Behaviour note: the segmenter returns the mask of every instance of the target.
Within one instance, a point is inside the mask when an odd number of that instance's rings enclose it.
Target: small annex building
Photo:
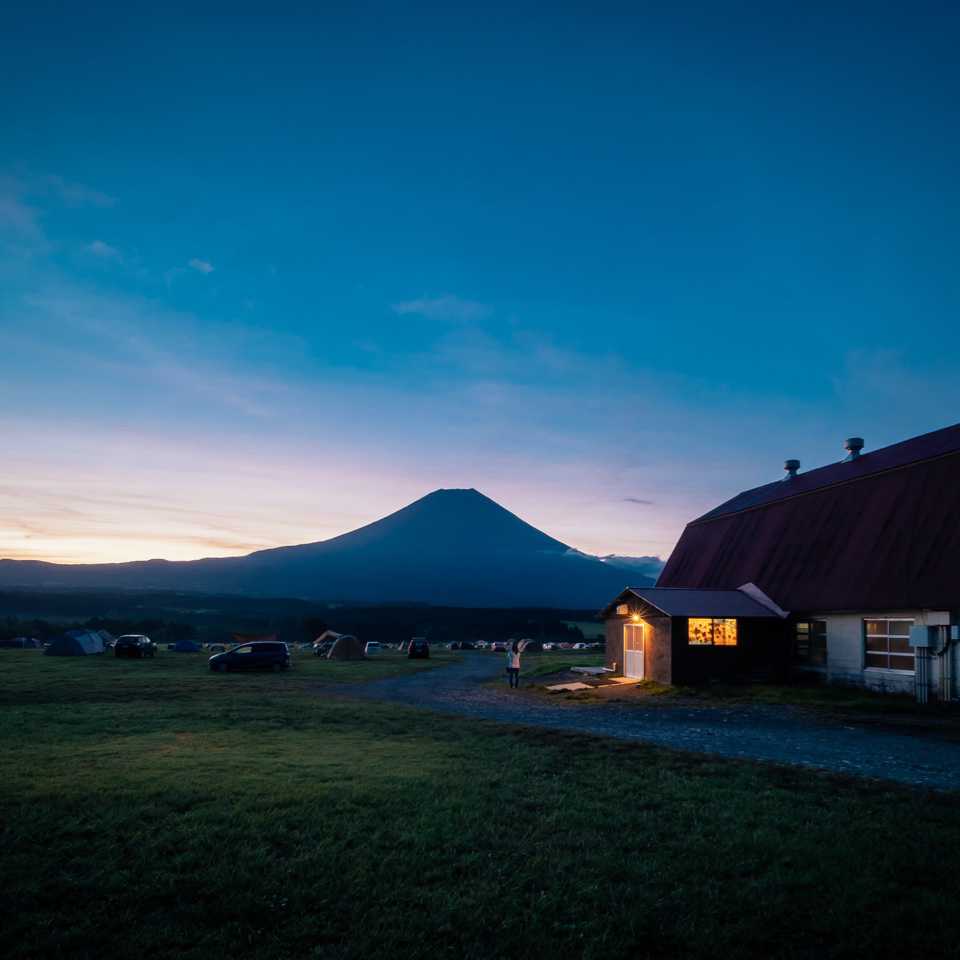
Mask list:
[[[785,622],[788,615],[751,583],[737,589],[699,589],[644,587],[627,588],[600,613],[606,624],[606,666],[628,678],[680,685],[715,679],[759,678],[775,680],[784,678],[789,670],[790,650]]]
[[[51,642],[44,651],[46,655],[57,656],[77,656],[101,654],[105,651],[103,639],[98,631],[72,630],[65,633]]]

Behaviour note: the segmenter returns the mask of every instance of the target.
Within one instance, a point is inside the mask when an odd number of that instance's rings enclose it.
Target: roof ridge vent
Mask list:
[[[801,465],[799,459],[787,459],[784,463],[784,470],[786,471],[786,475],[782,480],[787,481],[796,478],[796,477]]]
[[[860,437],[849,437],[844,442],[844,448],[848,453],[843,462],[851,462],[858,459],[864,446],[864,439]]]

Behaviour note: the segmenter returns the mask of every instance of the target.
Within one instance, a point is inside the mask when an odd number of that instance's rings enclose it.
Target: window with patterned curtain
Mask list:
[[[695,646],[736,646],[738,641],[737,623],[736,619],[730,618],[717,619],[713,618],[689,618],[688,623],[688,644]]]

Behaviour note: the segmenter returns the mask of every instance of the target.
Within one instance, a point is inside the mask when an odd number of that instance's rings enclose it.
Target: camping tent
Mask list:
[[[34,649],[40,646],[39,641],[33,638],[25,637],[20,637],[10,639],[0,640],[0,648],[13,649]]]
[[[337,638],[330,649],[327,655],[327,659],[342,660],[360,660],[364,659],[364,644],[359,641],[355,636],[349,635],[342,635]]]
[[[64,656],[77,656],[104,653],[104,642],[98,633],[84,630],[73,630],[67,632],[53,641],[45,650],[45,655]]]
[[[186,639],[181,639],[172,646],[175,652],[198,652],[202,649],[199,643]]]

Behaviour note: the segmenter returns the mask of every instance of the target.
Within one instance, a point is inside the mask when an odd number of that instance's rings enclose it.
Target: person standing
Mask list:
[[[506,653],[508,681],[511,689],[519,688],[520,660],[520,652],[519,641],[514,640],[508,645]]]

